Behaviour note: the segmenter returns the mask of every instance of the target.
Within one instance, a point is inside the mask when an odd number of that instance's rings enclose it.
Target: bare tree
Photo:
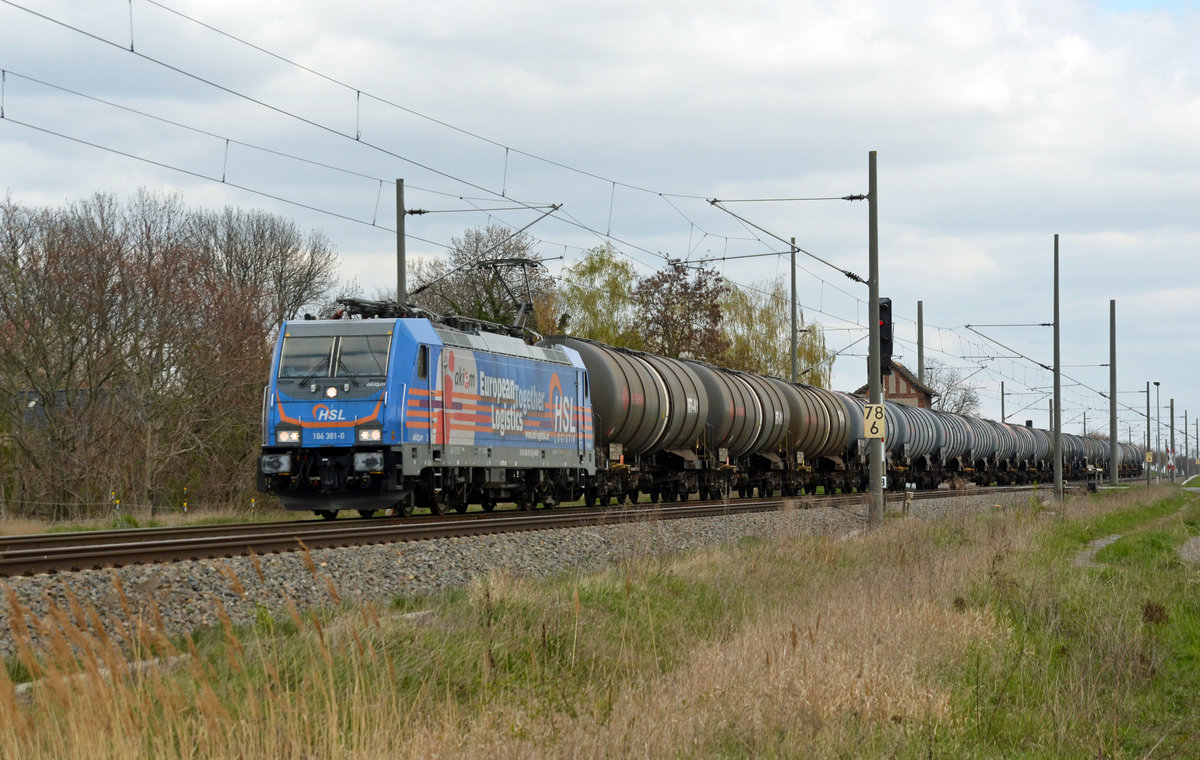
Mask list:
[[[96,503],[107,490],[96,475],[105,469],[102,456],[118,449],[96,444],[120,441],[126,432],[111,406],[128,360],[131,323],[125,316],[139,294],[126,272],[127,239],[122,226],[121,211],[111,197],[97,196],[55,212],[24,213],[13,207],[6,208],[6,221],[22,226],[24,244],[11,249],[2,274],[6,296],[0,310],[6,334],[0,352],[11,430],[11,441],[20,465],[11,490],[20,500],[36,502],[40,512],[50,517],[62,517],[78,503]]]
[[[720,365],[724,360],[729,341],[721,330],[722,317],[721,302],[730,287],[716,270],[686,264],[683,260],[668,258],[665,268],[638,283],[633,294],[638,321],[643,331],[645,350],[672,357],[690,358]]]
[[[253,489],[253,455],[258,436],[261,389],[269,364],[270,340],[280,318],[325,295],[320,289],[332,281],[334,258],[318,233],[303,241],[290,225],[259,214],[227,213],[223,216],[188,211],[178,197],[140,193],[125,206],[103,194],[54,210],[27,210],[7,200],[0,207],[0,417],[5,435],[0,443],[0,493],[6,508],[58,519],[111,508],[114,497],[149,505],[178,502],[186,487],[194,500],[229,498]],[[222,247],[197,244],[197,229],[221,232]]]
[[[978,391],[968,380],[960,369],[946,365],[936,360],[928,360],[925,366],[925,384],[938,394],[932,402],[935,410],[970,416],[978,415],[980,401]]]
[[[537,304],[548,304],[553,301],[554,283],[533,249],[535,239],[522,232],[516,234],[501,225],[490,225],[483,229],[469,229],[460,237],[454,237],[446,259],[416,261],[411,270],[410,301],[438,314],[454,314],[501,324],[513,324],[519,311],[527,310],[523,323],[543,332],[555,331],[556,320],[545,306],[539,311]]]
[[[315,306],[326,293],[336,285],[337,253],[323,232],[315,230],[305,235],[292,221],[261,211],[246,211],[227,207],[219,212],[195,211],[189,230],[189,244],[205,263],[209,278],[258,293],[263,302],[265,323],[269,327],[276,326],[286,319],[298,316],[306,306]]]

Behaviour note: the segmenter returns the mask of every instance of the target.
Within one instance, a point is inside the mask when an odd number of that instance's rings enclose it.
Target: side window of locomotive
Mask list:
[[[286,336],[282,347],[278,377],[283,378],[298,378],[303,379],[328,375],[334,339],[328,336]]]
[[[589,376],[587,372],[583,372],[583,397],[590,400]]]
[[[385,377],[390,343],[390,335],[366,335],[342,336],[336,375],[340,377]]]
[[[428,347],[424,345],[419,346],[417,361],[417,375],[419,379],[428,379]]]

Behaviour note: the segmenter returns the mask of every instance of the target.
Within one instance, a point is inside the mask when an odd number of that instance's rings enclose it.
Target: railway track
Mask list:
[[[508,532],[517,532],[777,510],[787,505],[863,508],[864,494],[836,495],[671,503],[646,503],[598,508],[573,507],[550,510],[481,512],[438,517],[319,520],[184,526],[172,528],[134,529],[0,537],[0,576],[30,575],[160,562],[209,559],[323,548],[332,548]],[[1025,487],[912,492],[911,499],[946,498],[1030,489]],[[908,496],[903,491],[886,493],[888,506],[900,506]]]

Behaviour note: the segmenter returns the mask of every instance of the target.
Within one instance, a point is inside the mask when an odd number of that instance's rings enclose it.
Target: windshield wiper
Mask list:
[[[348,368],[339,356],[337,363],[337,377],[348,379],[352,385],[357,387],[361,384],[356,380],[356,376],[350,372]]]
[[[328,368],[330,360],[328,355],[326,355],[313,367],[311,371],[300,380],[297,384],[301,386],[309,384],[314,377],[323,369]]]

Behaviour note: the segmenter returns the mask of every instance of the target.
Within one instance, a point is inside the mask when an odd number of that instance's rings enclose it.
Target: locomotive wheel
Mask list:
[[[338,514],[338,510],[315,510],[315,514],[327,520],[331,520],[336,518]]]
[[[588,508],[592,508],[596,506],[596,494],[595,490],[591,488],[586,488],[583,497],[584,506]]]

